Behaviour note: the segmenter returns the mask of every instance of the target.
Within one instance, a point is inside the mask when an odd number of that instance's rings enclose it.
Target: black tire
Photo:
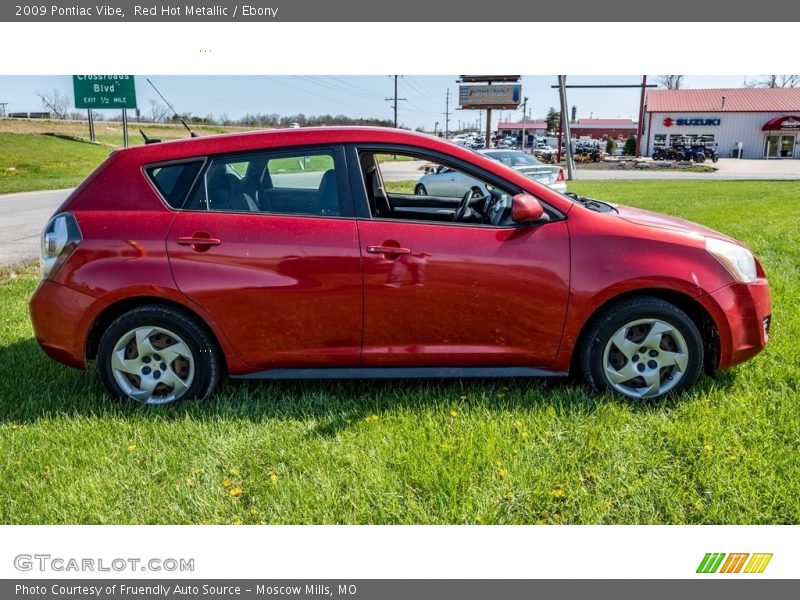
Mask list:
[[[717,163],[719,159],[719,158],[718,154],[714,154],[712,158],[712,162],[715,163]]]
[[[424,185],[420,184],[418,184],[415,188],[415,195],[422,196],[427,196],[427,191]]]
[[[695,159],[697,163],[702,163],[705,161],[706,157],[704,153],[700,152],[695,155]]]
[[[696,325],[686,313],[671,303],[649,296],[641,296],[624,300],[610,306],[594,317],[583,336],[579,352],[579,367],[584,380],[597,392],[610,392],[638,400],[657,401],[671,394],[680,394],[690,388],[697,380],[702,370],[703,360],[703,345],[701,336]],[[640,324],[649,320],[668,325],[674,329],[661,335],[661,347],[647,346],[650,332],[641,333],[646,337],[642,341],[635,338],[646,325]],[[630,344],[635,350],[629,360],[615,345],[612,338],[621,331],[625,332],[625,342]],[[659,392],[645,393],[649,389],[644,377],[649,373],[658,380]],[[627,366],[635,373],[633,378],[623,381],[612,382],[607,373],[621,377]],[[662,366],[660,361],[669,362],[671,356],[685,357],[686,366],[681,369],[676,361],[673,366]],[[624,361],[621,367],[616,367],[613,363],[615,359]],[[649,353],[653,348],[658,356]],[[647,369],[644,376],[637,375]],[[632,324],[631,330],[623,329]],[[606,359],[607,346],[610,350]]]
[[[104,332],[98,348],[97,365],[102,383],[112,397],[149,404],[165,404],[178,401],[207,398],[219,380],[222,366],[220,351],[210,332],[189,313],[171,306],[159,304],[149,304],[131,310],[118,317]],[[131,339],[131,332],[143,331],[149,328],[155,329],[153,334],[147,336],[147,343],[158,352],[164,353],[178,347],[172,345],[182,341],[188,351],[188,357],[178,356],[165,367],[166,361],[171,360],[156,354],[142,368],[142,374],[148,366],[154,367],[143,376],[136,374],[131,377],[112,365],[115,348],[127,339],[129,340],[124,350],[127,359],[128,350],[137,354],[129,361],[145,360],[150,357],[140,357],[134,335]],[[148,399],[133,397],[122,385],[134,390],[138,387],[144,389],[141,383],[146,376],[157,379],[162,377],[157,360],[162,360],[163,377]],[[178,386],[173,385],[167,393],[167,377],[173,378],[184,371],[187,375],[179,382],[183,389],[177,393]],[[156,345],[157,341],[164,344],[160,350]],[[175,338],[170,345],[171,333]],[[121,384],[118,376],[124,378]],[[184,360],[185,365],[177,363]]]

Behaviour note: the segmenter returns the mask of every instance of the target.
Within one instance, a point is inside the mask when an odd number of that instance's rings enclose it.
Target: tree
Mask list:
[[[636,153],[636,136],[630,136],[626,141],[623,148],[623,154],[627,156],[634,156]]]
[[[683,75],[662,75],[658,77],[658,83],[666,89],[671,90],[677,90],[683,88]]]
[[[166,121],[169,114],[169,110],[166,106],[155,100],[151,98],[149,99],[150,109],[150,120],[154,123],[158,123]]]
[[[617,145],[616,140],[612,137],[608,137],[606,143],[606,154],[613,156],[616,150]]]
[[[755,83],[758,87],[777,88],[795,88],[800,86],[800,75],[765,75]]]
[[[51,90],[53,91],[47,92],[36,91],[36,95],[40,98],[43,106],[49,110],[56,119],[66,119],[68,110],[71,104],[71,99],[68,95],[64,95],[56,89]]]
[[[547,126],[548,131],[552,132],[557,130],[559,126],[560,120],[560,112],[556,111],[555,107],[550,107],[545,119]]]

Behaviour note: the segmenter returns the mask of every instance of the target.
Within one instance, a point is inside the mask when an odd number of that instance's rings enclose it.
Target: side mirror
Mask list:
[[[530,223],[542,219],[544,212],[544,208],[536,198],[529,194],[522,193],[514,196],[512,200],[511,217],[515,223]]]

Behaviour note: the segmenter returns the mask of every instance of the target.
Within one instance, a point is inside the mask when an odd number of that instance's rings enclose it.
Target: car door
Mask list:
[[[569,242],[566,220],[556,220],[531,226],[508,227],[415,220],[371,217],[358,220],[358,224],[364,260],[364,340],[363,365],[368,366],[520,366],[545,367],[555,360],[565,320],[569,285]]]
[[[189,298],[204,308],[221,328],[242,360],[257,369],[315,366],[358,366],[362,339],[362,291],[359,240],[340,147],[254,153],[248,156],[220,157],[211,159],[183,210],[177,214],[167,240],[168,255],[177,286]]]

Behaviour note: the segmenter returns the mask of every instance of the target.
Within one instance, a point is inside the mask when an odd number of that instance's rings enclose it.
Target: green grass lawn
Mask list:
[[[34,190],[57,189],[74,187],[82,180],[107,157],[114,148],[78,140],[47,135],[4,133],[0,132],[0,194]]]
[[[581,523],[735,523],[800,523],[800,310],[800,229],[797,225],[798,182],[574,182],[572,190],[687,217],[741,238],[759,254],[771,280],[775,310],[771,346],[755,359],[712,380],[704,377],[690,394],[651,406],[590,393],[584,385],[557,381],[247,382],[224,383],[210,401],[157,408],[120,404],[103,396],[96,372],[77,372],[46,359],[33,339],[25,305],[37,282],[33,269],[0,275],[0,523]]]

